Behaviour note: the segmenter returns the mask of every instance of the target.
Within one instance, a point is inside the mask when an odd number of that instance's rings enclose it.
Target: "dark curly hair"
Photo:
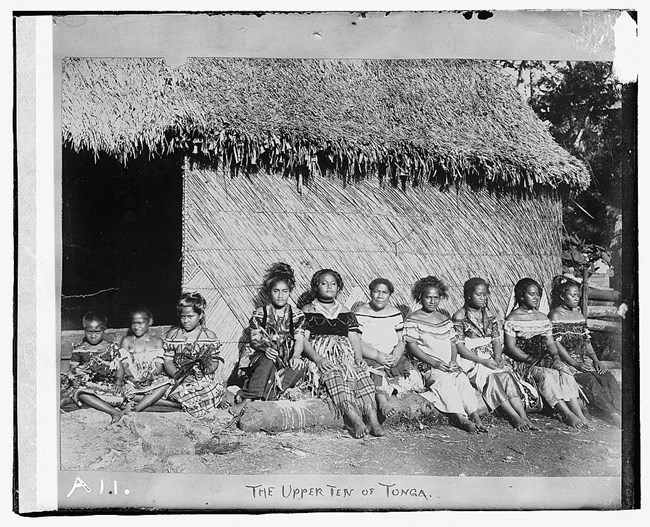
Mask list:
[[[195,292],[187,293],[188,292],[182,294],[176,306],[177,314],[180,315],[183,308],[190,307],[200,316],[199,320],[202,325],[205,321],[205,311],[207,306],[207,302],[200,293]]]
[[[106,315],[104,313],[97,311],[91,311],[84,314],[82,318],[82,326],[84,328],[93,322],[97,322],[101,327],[106,328],[108,320]]]
[[[514,288],[515,302],[520,306],[528,287],[532,286],[536,286],[541,294],[542,288],[540,284],[535,280],[531,278],[527,277],[519,280],[516,284]]]
[[[489,293],[489,287],[490,287],[488,282],[482,278],[478,277],[472,277],[465,282],[463,288],[464,301],[467,303],[474,292],[479,285],[484,285],[487,289]]]
[[[130,318],[132,319],[134,315],[138,314],[142,314],[150,323],[152,319],[153,321],[153,314],[151,310],[147,307],[145,306],[138,306],[130,311]]]
[[[290,265],[283,262],[277,262],[270,266],[267,270],[263,280],[263,284],[266,291],[270,292],[273,287],[279,282],[285,282],[289,288],[289,290],[293,290],[295,286],[295,277],[294,272]]]
[[[422,296],[427,289],[432,287],[437,289],[441,298],[447,298],[448,296],[447,290],[448,290],[447,286],[438,278],[434,276],[427,276],[416,281],[412,288],[411,293],[414,300],[419,302],[421,300]]]
[[[580,290],[581,286],[577,281],[562,275],[558,275],[553,278],[552,282],[551,299],[550,308],[552,309],[562,304],[562,298],[568,290],[570,288],[575,286]]]
[[[311,293],[315,298],[317,294],[318,285],[321,279],[324,275],[328,274],[334,277],[337,283],[338,291],[339,292],[343,290],[344,284],[343,280],[339,272],[326,268],[315,272],[311,279],[310,287],[311,289]]]
[[[385,285],[388,289],[391,296],[394,292],[394,287],[393,283],[389,280],[388,279],[379,277],[370,282],[369,286],[368,286],[370,291],[373,291],[377,286],[381,284]]]

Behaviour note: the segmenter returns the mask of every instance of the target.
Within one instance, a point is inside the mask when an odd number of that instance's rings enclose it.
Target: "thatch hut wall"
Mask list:
[[[296,272],[297,286],[292,296],[294,304],[307,289],[313,272],[324,267],[334,268],[342,274],[345,284],[340,299],[350,306],[367,298],[367,284],[378,276],[388,277],[395,285],[394,302],[405,310],[414,307],[409,291],[415,280],[430,273],[440,277],[450,286],[449,298],[440,305],[450,311],[462,306],[462,285],[470,276],[482,276],[492,283],[492,306],[503,315],[515,282],[523,276],[532,276],[548,286],[553,275],[560,271],[561,229],[561,209],[559,200],[551,193],[531,199],[518,199],[508,195],[497,196],[486,191],[473,191],[463,186],[445,192],[428,185],[403,191],[371,179],[345,185],[337,178],[315,177],[301,195],[296,192],[294,180],[262,173],[249,177],[236,177],[187,165],[184,177],[183,289],[201,292],[208,301],[207,325],[218,333],[224,345],[222,354],[230,366],[236,361],[239,346],[252,311],[260,302],[260,284],[265,271],[273,262],[286,261]]]
[[[224,341],[223,355],[233,365],[246,323],[258,300],[258,287],[265,269],[273,262],[284,260],[296,269],[298,285],[294,299],[304,291],[314,270],[329,266],[341,271],[347,284],[341,298],[350,305],[365,298],[367,282],[381,273],[396,283],[395,302],[410,308],[409,288],[415,279],[434,272],[450,285],[450,299],[442,305],[451,311],[461,304],[461,284],[472,275],[481,275],[492,283],[494,308],[504,311],[515,280],[528,274],[548,286],[551,276],[560,270],[561,210],[558,194],[586,188],[590,176],[584,164],[559,147],[497,62],[468,60],[351,60],[191,58],[180,68],[170,69],[161,58],[101,59],[74,58],[62,61],[62,139],[72,149],[112,155],[126,164],[135,157],[185,154],[182,289],[201,291],[209,301],[208,323]]]

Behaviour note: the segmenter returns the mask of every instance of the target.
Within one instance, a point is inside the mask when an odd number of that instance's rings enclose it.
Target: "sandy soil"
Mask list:
[[[277,433],[244,433],[233,426],[225,428],[231,416],[224,411],[218,411],[208,420],[198,421],[182,413],[144,413],[127,416],[118,426],[107,428],[109,417],[90,408],[61,413],[61,468],[65,470],[88,470],[233,474],[377,474],[450,476],[621,476],[621,430],[599,419],[592,418],[593,430],[575,430],[546,415],[534,414],[532,419],[541,431],[517,432],[503,420],[489,415],[485,421],[491,425],[488,434],[471,435],[450,426],[441,418],[413,422],[402,420],[386,426],[386,436],[378,438],[352,439],[344,429],[315,429]]]

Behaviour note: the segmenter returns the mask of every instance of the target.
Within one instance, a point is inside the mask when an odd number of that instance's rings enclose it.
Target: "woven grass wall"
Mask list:
[[[393,302],[404,310],[415,307],[410,297],[410,289],[415,280],[429,274],[437,275],[448,284],[450,296],[440,307],[453,311],[462,305],[462,285],[470,276],[482,276],[492,283],[492,306],[503,316],[514,284],[521,277],[532,276],[548,287],[553,275],[560,271],[560,249],[561,209],[559,201],[552,195],[523,200],[508,196],[497,196],[464,188],[457,191],[441,192],[429,184],[403,192],[390,186],[382,188],[375,178],[344,186],[340,178],[316,177],[300,196],[296,191],[294,180],[261,173],[233,178],[223,173],[186,166],[184,178],[183,251],[183,290],[202,292],[208,303],[207,326],[215,331],[223,342],[222,355],[226,361],[225,371],[230,371],[237,360],[240,344],[251,313],[260,302],[259,285],[266,269],[274,262],[285,261],[294,268],[298,284],[291,299],[295,302],[306,291],[312,274],[320,268],[329,267],[342,273],[345,285],[339,298],[350,307],[359,301],[367,300],[367,284],[378,275],[389,278],[396,286]]]

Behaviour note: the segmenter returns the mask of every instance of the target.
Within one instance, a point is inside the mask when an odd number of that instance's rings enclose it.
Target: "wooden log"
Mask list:
[[[239,429],[248,432],[257,432],[261,430],[272,432],[280,432],[290,430],[299,430],[312,426],[339,427],[343,426],[343,420],[336,417],[329,405],[323,400],[314,398],[295,401],[253,401],[247,405],[239,421]],[[389,423],[404,418],[411,420],[422,418],[432,415],[440,415],[432,403],[420,394],[412,392],[402,393],[399,397],[391,397],[390,402],[397,410],[386,422]],[[477,392],[477,397],[479,404],[479,413],[484,414],[488,411],[483,399]]]
[[[613,301],[614,302],[618,301],[620,294],[619,292],[613,289],[602,289],[598,288],[588,287],[588,298],[595,300]]]
[[[587,321],[587,326],[590,331],[597,331],[611,333],[620,333],[622,330],[622,325],[620,321],[610,321],[594,319],[589,318]]]
[[[618,308],[611,306],[598,306],[591,305],[589,308],[589,318],[600,319],[606,318],[619,319]]]
[[[240,417],[238,425],[241,430],[248,432],[257,432],[261,430],[276,432],[291,430],[298,430],[317,425],[321,426],[340,427],[343,423],[342,419],[337,418],[327,403],[323,400],[314,398],[296,401],[254,401],[249,403]]]
[[[605,301],[595,300],[589,299],[588,304],[589,302],[589,306],[615,306],[615,303],[612,301]]]

